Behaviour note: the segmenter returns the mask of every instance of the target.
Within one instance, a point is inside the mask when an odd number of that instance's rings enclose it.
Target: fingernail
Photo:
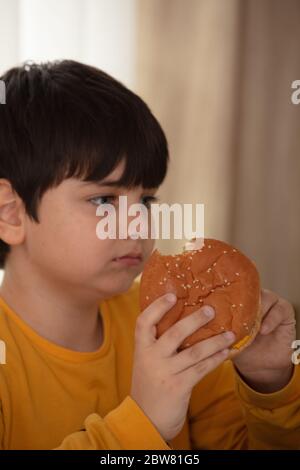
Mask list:
[[[228,331],[223,334],[223,335],[226,339],[231,340],[233,340],[235,337],[234,333],[230,331]]]
[[[215,314],[214,309],[210,306],[204,306],[202,310],[204,314],[205,315],[210,318],[212,318]]]
[[[168,293],[166,296],[166,300],[171,303],[173,303],[177,300],[176,295],[172,293]]]

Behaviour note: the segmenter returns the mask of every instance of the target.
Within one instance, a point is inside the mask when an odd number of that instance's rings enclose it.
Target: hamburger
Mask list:
[[[201,239],[201,246],[197,247],[197,241],[189,242],[182,253],[174,255],[162,255],[156,248],[152,253],[145,266],[142,275],[140,285],[140,306],[142,311],[156,299],[166,293],[173,292],[177,297],[177,302],[164,316],[156,326],[157,339],[175,323],[207,304],[215,309],[215,317],[184,340],[178,349],[180,351],[200,341],[229,330],[235,332],[235,341],[230,348],[230,356],[235,355],[251,344],[259,330],[261,321],[260,278],[254,262],[239,250],[223,241],[212,239]]]

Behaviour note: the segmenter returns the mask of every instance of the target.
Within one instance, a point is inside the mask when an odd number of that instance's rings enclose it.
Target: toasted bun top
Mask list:
[[[204,244],[201,249],[186,251],[177,255],[162,255],[158,250],[154,250],[146,264],[141,278],[140,299],[140,306],[142,311],[156,299],[169,292],[175,293],[177,297],[177,302],[164,316],[157,325],[157,337],[161,336],[168,328],[180,319],[190,314],[204,305],[210,305],[215,309],[216,315],[210,322],[186,338],[179,349],[187,347],[199,341],[228,330],[234,331],[236,338],[234,346],[238,348],[240,342],[245,343],[247,338],[251,340],[258,330],[258,324],[260,313],[260,284],[259,275],[253,262],[237,249],[222,241],[211,239],[204,239]]]

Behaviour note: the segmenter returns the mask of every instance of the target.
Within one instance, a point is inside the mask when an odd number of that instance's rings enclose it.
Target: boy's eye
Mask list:
[[[97,196],[89,199],[88,201],[95,205],[107,204],[108,203],[113,203],[114,200],[118,199],[118,197],[113,195],[106,195],[102,196]],[[151,204],[158,201],[160,199],[156,196],[145,196],[141,198],[143,204],[148,208],[150,208]]]
[[[116,196],[95,196],[97,197],[90,198],[88,201],[95,205],[99,205],[103,204],[112,203],[111,200],[116,198],[114,197]]]

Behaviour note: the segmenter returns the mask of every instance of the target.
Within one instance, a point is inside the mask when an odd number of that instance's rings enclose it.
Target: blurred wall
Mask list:
[[[121,80],[128,86],[132,87],[135,83],[136,11],[136,0],[0,0],[0,74],[8,68],[25,60],[43,61],[68,58],[88,63],[99,67]]]
[[[171,158],[170,172],[160,193],[164,200],[180,202],[205,202],[205,236],[222,239],[236,245],[255,261],[260,272],[263,286],[272,290],[291,301],[299,312],[300,302],[299,270],[300,260],[300,157],[300,107],[291,103],[291,82],[300,78],[299,29],[300,5],[299,0],[190,0],[186,2],[179,0],[139,0],[138,5],[138,32],[137,89],[158,117],[166,132],[170,144]],[[168,251],[181,250],[181,241],[167,242]],[[165,242],[158,241],[157,246],[165,251]]]

